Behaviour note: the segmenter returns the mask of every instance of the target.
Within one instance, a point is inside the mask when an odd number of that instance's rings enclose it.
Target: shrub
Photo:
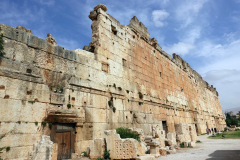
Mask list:
[[[116,88],[116,84],[114,82],[113,87]]]
[[[123,89],[120,87],[118,87],[118,90],[121,91]]]
[[[104,159],[110,159],[110,150],[107,150],[105,147],[104,154]]]
[[[180,145],[180,148],[185,148],[183,141]]]
[[[116,112],[116,107],[114,107],[112,108],[114,113]]]
[[[47,123],[44,121],[42,123],[41,121],[41,125],[43,126],[43,129],[45,127]]]
[[[113,102],[114,101],[110,100],[108,102],[109,107],[112,107],[113,106]]]
[[[129,90],[126,90],[127,93],[129,93]]]
[[[71,104],[67,104],[67,108],[70,109],[71,108]]]
[[[52,128],[52,123],[48,123],[49,130],[50,129]]]
[[[38,123],[39,122],[34,122],[37,127]]]
[[[101,157],[97,158],[97,160],[104,160],[104,158],[99,158]]]
[[[10,146],[6,147],[6,152],[10,151],[10,147],[8,147]]]
[[[83,156],[86,157],[87,157],[87,152],[82,152]]]
[[[116,131],[120,136],[122,139],[129,138],[133,138],[140,142],[140,139],[139,134],[135,133],[135,132],[130,130],[127,128],[119,127],[121,128],[117,128]]]

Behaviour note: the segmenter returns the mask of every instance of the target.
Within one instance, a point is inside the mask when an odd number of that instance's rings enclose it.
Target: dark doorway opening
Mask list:
[[[52,128],[51,135],[51,140],[55,143],[57,143],[58,147],[58,154],[57,158],[58,160],[67,159],[71,158],[71,154],[75,152],[74,150],[75,134],[75,124],[70,124],[64,123],[66,124],[60,123],[55,123]]]
[[[167,124],[167,122],[166,121],[162,121],[163,130],[165,131],[165,137],[167,138],[168,129]]]
[[[198,128],[196,123],[195,126],[195,127],[197,135],[200,134],[198,132]]]

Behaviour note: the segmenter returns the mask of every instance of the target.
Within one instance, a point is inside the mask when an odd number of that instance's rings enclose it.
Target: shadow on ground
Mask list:
[[[209,157],[212,157],[207,159],[208,160],[240,160],[240,150],[216,150],[216,151],[210,154]]]

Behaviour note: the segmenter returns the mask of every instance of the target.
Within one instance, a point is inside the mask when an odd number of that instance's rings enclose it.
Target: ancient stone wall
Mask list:
[[[151,39],[146,27],[134,16],[129,26],[123,26],[115,19],[106,12],[106,8],[100,6],[91,11],[89,16],[93,21],[92,26],[92,42],[82,50],[78,49],[71,51],[57,45],[55,39],[49,34],[45,40],[36,37],[30,31],[20,27],[16,28],[0,24],[0,30],[4,37],[4,57],[0,57],[0,134],[5,136],[1,140],[0,147],[10,146],[10,151],[4,151],[1,155],[3,159],[27,158],[33,150],[33,145],[39,141],[42,135],[51,135],[51,126],[55,123],[75,123],[76,131],[74,147],[74,151],[80,155],[82,151],[86,151],[94,138],[104,138],[104,131],[120,127],[141,128],[145,135],[153,135],[154,127],[163,130],[162,121],[166,121],[169,134],[175,132],[175,124],[185,123],[197,129],[198,134],[205,133],[207,127],[222,130],[225,126],[224,118],[216,89],[203,80],[199,74],[195,71],[179,56],[174,54],[172,60],[170,55],[163,51],[154,38]]]

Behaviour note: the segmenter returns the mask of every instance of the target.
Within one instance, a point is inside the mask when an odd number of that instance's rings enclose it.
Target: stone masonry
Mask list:
[[[50,145],[63,144],[63,146],[57,146],[58,154],[75,153],[79,155],[83,152],[87,152],[87,148],[91,145],[98,146],[104,146],[92,144],[94,139],[100,139],[105,137],[104,130],[112,130],[119,127],[136,128],[141,129],[144,135],[159,140],[159,144],[153,149],[180,144],[182,142],[195,142],[197,134],[206,133],[206,128],[215,128],[219,131],[223,130],[226,125],[216,89],[211,86],[178,55],[174,53],[172,57],[163,50],[155,38],[151,38],[146,27],[135,17],[131,18],[129,26],[122,26],[117,20],[107,13],[107,6],[99,5],[90,12],[89,17],[92,21],[92,42],[83,49],[78,49],[71,51],[57,45],[57,41],[51,34],[47,35],[46,40],[34,36],[30,30],[20,26],[16,28],[2,24],[0,26],[0,31],[3,35],[5,56],[0,57],[0,136],[5,135],[0,141],[0,147],[10,147],[9,151],[4,150],[0,155],[1,159],[28,159],[30,154],[37,156],[46,152],[36,153],[38,147],[46,146],[45,141]],[[59,142],[61,136],[70,137],[71,146],[66,142]],[[46,138],[41,140],[44,135],[51,137],[52,144]],[[67,146],[71,149],[65,151],[61,148]],[[132,139],[120,143],[132,143]],[[48,150],[47,154],[53,153],[52,148]]]

